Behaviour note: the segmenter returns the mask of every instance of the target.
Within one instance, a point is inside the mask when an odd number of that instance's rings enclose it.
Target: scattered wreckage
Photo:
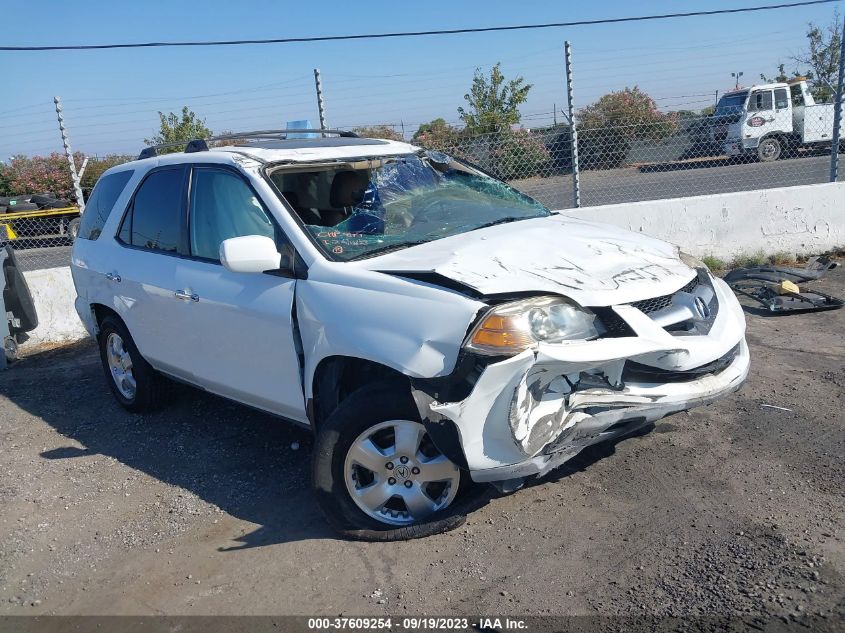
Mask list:
[[[775,266],[771,265],[736,269],[728,272],[724,279],[736,293],[754,300],[771,313],[780,314],[822,311],[842,308],[844,301],[815,289],[809,289],[803,284],[819,279],[827,272],[837,267],[838,263],[825,257],[817,257],[809,260],[805,268]]]
[[[424,536],[461,523],[459,498],[468,482],[492,482],[504,490],[516,490],[526,478],[547,473],[593,443],[628,434],[663,416],[718,400],[740,388],[750,368],[744,314],[731,289],[700,261],[657,239],[556,213],[467,163],[403,143],[319,130],[310,138],[295,138],[291,131],[263,131],[218,138],[231,144],[210,148],[204,141],[191,141],[185,151],[158,156],[155,148],[147,148],[138,160],[110,169],[100,179],[89,202],[71,258],[77,309],[90,333],[98,337],[105,374],[116,400],[134,412],[162,404],[161,376],[169,376],[314,429],[313,487],[329,523],[348,536],[381,540]]]

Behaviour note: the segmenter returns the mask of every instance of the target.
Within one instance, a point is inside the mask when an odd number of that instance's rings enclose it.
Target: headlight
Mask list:
[[[704,262],[697,258],[693,256],[678,249],[677,253],[680,260],[685,264],[691,268],[696,270],[703,269],[709,272],[709,268]]]
[[[518,353],[540,342],[552,343],[567,340],[587,340],[597,338],[604,330],[594,313],[562,297],[547,296],[522,300],[504,304],[490,310],[472,331],[465,344],[465,348],[478,353],[492,355],[510,355]]]

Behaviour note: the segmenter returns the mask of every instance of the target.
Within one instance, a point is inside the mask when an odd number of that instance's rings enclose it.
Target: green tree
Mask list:
[[[830,23],[826,26],[820,26],[812,22],[809,23],[806,35],[808,41],[806,51],[790,58],[797,66],[805,68],[804,72],[794,71],[792,76],[788,76],[785,70],[785,64],[779,64],[777,74],[771,78],[761,73],[761,80],[768,82],[784,82],[796,76],[805,76],[812,84],[811,91],[815,99],[820,102],[830,101],[833,97],[838,76],[838,68],[841,44],[842,20],[837,9]]]
[[[8,167],[4,162],[0,162],[0,196],[6,196],[11,194],[9,179]]]
[[[776,75],[771,77],[767,77],[766,75],[761,73],[760,77],[763,82],[770,83],[782,83],[788,81],[791,77],[786,74],[785,68],[785,64],[782,63],[778,65],[778,71]],[[794,75],[796,76],[799,74],[795,71]]]
[[[829,101],[833,96],[836,83],[838,79],[838,68],[841,42],[842,22],[838,10],[835,10],[831,23],[824,27],[809,22],[807,34],[808,48],[806,52],[793,58],[795,62],[809,67],[806,76],[813,81],[814,85],[812,91],[814,98],[819,101]]]
[[[501,70],[499,61],[491,70],[488,78],[480,69],[476,69],[470,92],[464,95],[468,108],[459,107],[458,111],[468,134],[480,134],[506,131],[512,125],[519,123],[520,119],[519,106],[525,102],[532,85],[526,84],[524,78],[520,76],[507,82]]]
[[[145,143],[155,145],[210,138],[212,131],[205,125],[205,120],[200,118],[186,106],[182,107],[181,115],[171,112],[166,115],[159,111],[160,128],[157,134],[150,139],[145,139]],[[182,151],[181,147],[162,149],[162,153]]]
[[[367,126],[355,128],[352,131],[362,137],[371,138],[376,138],[390,140],[401,141],[403,140],[402,136],[391,127],[386,125],[376,125],[374,126]]]
[[[413,141],[418,145],[432,149],[437,149],[447,151],[459,143],[461,133],[459,129],[449,124],[442,118],[437,118],[427,123],[421,124],[416,132],[413,136]]]

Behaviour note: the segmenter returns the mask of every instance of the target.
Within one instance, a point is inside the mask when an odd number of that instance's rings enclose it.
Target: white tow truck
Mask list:
[[[755,153],[760,160],[766,162],[775,161],[787,152],[802,147],[830,145],[832,140],[834,107],[832,103],[817,104],[811,93],[805,77],[797,77],[787,82],[769,83],[736,90],[724,94],[719,100],[713,115],[710,131],[712,140],[727,156],[737,156]]]

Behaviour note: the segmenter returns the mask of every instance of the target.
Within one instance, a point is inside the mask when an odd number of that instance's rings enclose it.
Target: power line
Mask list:
[[[0,46],[0,51],[45,51],[177,47],[227,46],[242,45],[277,44],[374,39],[510,31],[598,25],[631,22],[752,12],[799,7],[836,2],[841,0],[806,0],[806,1],[751,7],[625,17],[550,23],[438,30],[339,35],[290,38],[194,41],[152,42],[121,44],[64,45],[36,46]]]

